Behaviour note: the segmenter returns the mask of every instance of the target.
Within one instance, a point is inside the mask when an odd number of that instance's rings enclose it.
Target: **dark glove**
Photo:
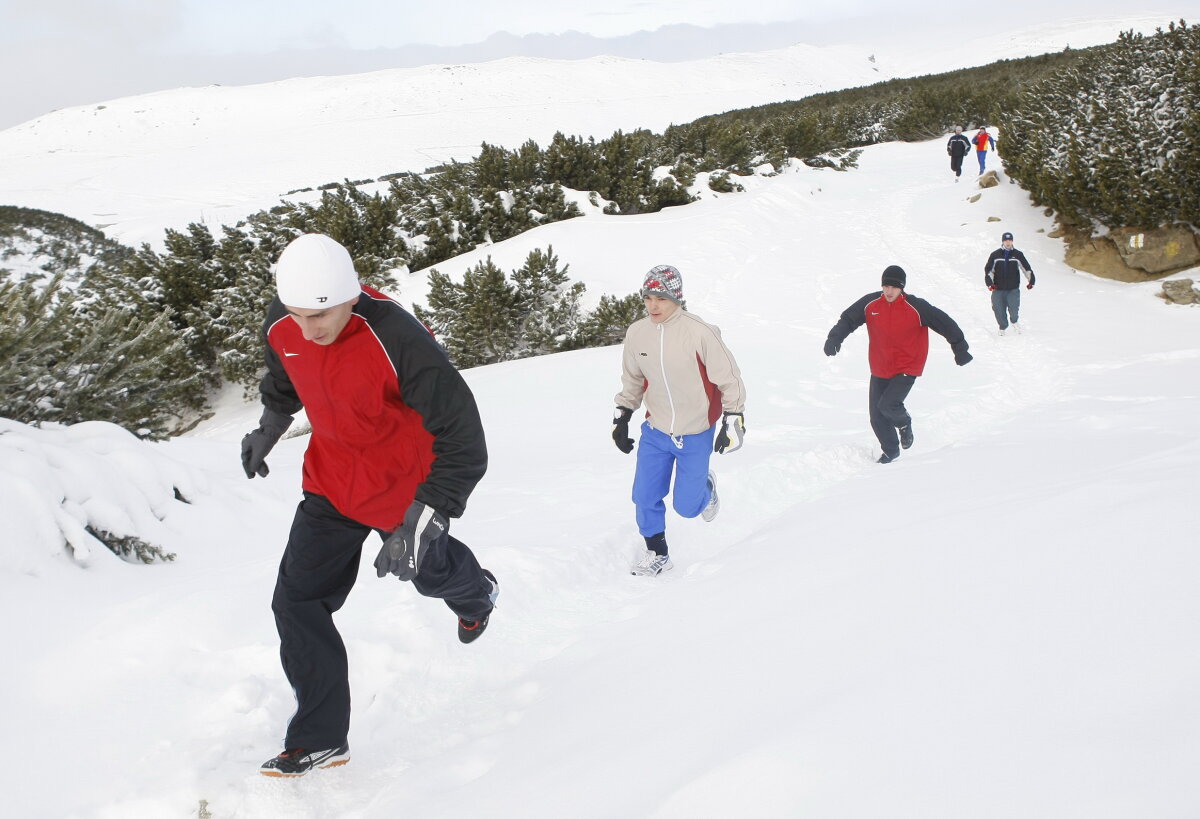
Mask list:
[[[448,532],[448,521],[445,516],[415,499],[408,509],[400,526],[385,539],[374,564],[379,579],[391,572],[404,582],[416,578],[430,544]]]
[[[841,344],[835,341],[831,338],[828,337],[824,345],[824,353],[828,356],[835,356],[840,350]]]
[[[617,448],[625,454],[629,454],[634,449],[634,442],[629,436],[629,423],[633,413],[632,409],[618,406],[615,410],[613,421],[614,425],[612,433],[612,437]]]
[[[270,472],[265,460],[267,455],[286,431],[292,422],[292,417],[265,408],[260,420],[258,428],[243,437],[241,447],[241,460],[247,478],[252,479],[256,474],[265,478]]]
[[[714,452],[722,454],[739,450],[743,444],[745,426],[743,413],[726,412],[723,417],[721,427],[716,437],[714,445]]]
[[[955,350],[954,355],[955,363],[959,366],[963,366],[973,360],[973,356],[965,349],[961,350]]]

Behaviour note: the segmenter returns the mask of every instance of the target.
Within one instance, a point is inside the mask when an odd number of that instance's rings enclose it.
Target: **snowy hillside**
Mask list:
[[[530,138],[545,146],[556,131],[601,139],[620,129],[646,128],[656,131],[706,115],[880,81],[1113,41],[1126,28],[1150,31],[1171,19],[1162,16],[1052,22],[1014,32],[994,27],[975,40],[907,37],[880,44],[791,48],[677,63],[602,57],[576,61],[514,58],[478,65],[440,65],[348,76],[307,78],[253,86],[186,88],[61,110],[0,132],[0,203],[62,212],[98,227],[130,246],[161,242],[164,227],[182,228],[191,222],[228,223],[276,203],[286,192],[346,179],[359,180],[401,171],[420,171],[447,160],[473,158],[483,141],[514,148]]]
[[[634,462],[611,446],[608,420],[620,368],[617,348],[591,350],[467,371],[489,433],[491,468],[454,529],[501,579],[500,607],[479,643],[460,646],[447,610],[370,568],[379,541],[368,541],[361,580],[338,619],[350,651],[354,705],[350,765],[294,781],[265,780],[255,767],[275,751],[293,703],[279,665],[269,605],[275,568],[298,494],[303,437],[278,446],[269,479],[246,481],[237,460],[238,440],[258,411],[234,402],[195,435],[162,444],[129,443],[118,431],[2,432],[4,517],[11,533],[0,581],[11,668],[1,684],[20,751],[0,770],[9,814],[24,817],[194,818],[203,799],[212,817],[226,818],[541,817],[1042,817],[1191,819],[1200,807],[1197,689],[1200,606],[1193,588],[1200,564],[1181,513],[1200,473],[1200,445],[1185,430],[1200,409],[1200,310],[1165,306],[1149,286],[1110,283],[1068,270],[1041,214],[1013,184],[983,191],[952,182],[940,142],[872,147],[854,173],[807,169],[750,181],[748,192],[638,217],[589,217],[539,228],[489,250],[505,269],[547,243],[590,288],[627,292],[655,262],[680,266],[690,309],[721,327],[747,378],[747,446],[715,460],[724,508],[712,524],[668,518],[676,570],[652,582],[626,574],[638,538],[628,497]],[[895,464],[879,466],[866,418],[866,332],[852,334],[837,359],[823,357],[820,344],[842,308],[873,288],[889,263],[905,266],[912,291],[948,311],[964,328],[976,361],[959,369],[939,337],[910,399],[917,444]],[[146,531],[179,559],[143,568],[94,550],[86,570],[73,565],[35,515],[64,496],[71,514],[144,515]],[[980,269],[1002,230],[1012,230],[1038,273],[1038,287],[1023,293],[1022,335],[997,338]]]
[[[746,447],[715,459],[723,510],[712,524],[667,517],[675,570],[653,581],[626,573],[639,539],[629,498],[633,464],[608,438],[620,350],[594,349],[467,371],[487,428],[491,467],[453,529],[500,579],[500,606],[481,641],[462,647],[447,609],[371,568],[379,540],[367,541],[360,582],[337,618],[351,657],[351,763],[292,782],[261,778],[256,766],[276,752],[294,703],[281,669],[269,601],[298,492],[305,436],[284,440],[271,455],[269,479],[245,480],[237,446],[260,412],[231,391],[213,418],[185,438],[149,444],[105,423],[39,430],[0,420],[0,605],[7,656],[0,689],[16,751],[0,769],[5,815],[33,819],[195,819],[204,803],[211,819],[437,819],[479,814],[500,819],[806,817],[825,819],[1194,819],[1200,812],[1198,556],[1187,516],[1200,472],[1200,446],[1188,429],[1200,410],[1200,308],[1165,305],[1152,284],[1114,284],[1067,268],[1048,221],[1015,184],[981,191],[950,176],[942,142],[873,146],[847,174],[796,165],[778,176],[745,178],[746,191],[642,216],[588,216],[543,227],[437,266],[453,277],[488,255],[505,270],[548,244],[590,295],[631,292],[654,263],[678,265],[691,311],[721,327],[748,384]],[[907,63],[878,50],[729,56],[745,73],[686,63],[672,97],[640,98],[651,64],[517,61],[418,70],[384,94],[386,73],[235,89],[191,89],[67,110],[0,133],[0,201],[69,213],[125,241],[156,240],[164,226],[256,210],[290,187],[431,164],[487,141],[514,144],[561,129],[606,134],[794,95],[786,82],[854,85],[873,52],[880,75],[918,73],[1017,55],[1026,41],[989,36],[1001,52],[968,43],[906,53]],[[917,443],[896,463],[881,467],[868,423],[865,330],[827,359],[820,345],[841,310],[874,288],[888,263],[907,268],[910,291],[944,309],[962,325],[976,360],[958,368],[939,336],[909,400]],[[1022,335],[996,336],[981,266],[1007,229],[1036,269],[1038,286],[1022,293]],[[147,567],[120,561],[87,531],[141,535],[177,558]],[[1030,32],[1028,41],[1080,47],[1135,25],[1128,20]],[[412,85],[462,79],[461,97],[439,115]],[[425,277],[411,273],[395,294],[405,303],[424,295]],[[550,71],[536,98],[497,95]]]

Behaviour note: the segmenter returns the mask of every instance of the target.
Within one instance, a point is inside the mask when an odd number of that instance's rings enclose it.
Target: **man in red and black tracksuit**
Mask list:
[[[823,349],[827,357],[836,355],[847,336],[865,323],[869,334],[869,361],[871,372],[869,400],[871,425],[882,448],[878,463],[889,463],[899,457],[900,448],[908,449],[913,443],[912,420],[904,405],[904,401],[924,367],[928,353],[928,329],[933,330],[947,339],[953,351],[956,364],[963,366],[972,360],[967,341],[958,325],[946,314],[923,299],[905,294],[906,272],[893,264],[882,273],[882,290],[865,295],[844,311],[829,333]]]
[[[280,637],[282,666],[297,698],[297,709],[289,723],[282,753],[262,765],[262,774],[294,777],[347,762],[350,700],[346,651],[333,620],[356,581],[363,543],[373,530],[384,540],[374,564],[380,578],[390,574],[411,582],[421,595],[443,599],[458,618],[458,639],[467,644],[483,633],[499,591],[494,576],[481,567],[470,549],[448,533],[449,519],[461,516],[470,493],[486,471],[487,457],[484,432],[473,395],[428,330],[398,303],[359,282],[347,249],[325,235],[306,233],[287,246],[276,267],[277,298],[270,304],[264,326],[267,371],[260,388],[264,410],[259,427],[242,440],[242,461],[247,477],[268,476],[265,458],[302,406],[313,429],[303,464],[303,493],[279,569],[272,607]]]

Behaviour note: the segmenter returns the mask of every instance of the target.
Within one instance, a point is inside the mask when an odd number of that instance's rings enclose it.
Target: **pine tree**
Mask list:
[[[1010,175],[1031,192],[1035,202],[1054,208],[1066,224],[1151,227],[1166,224],[1196,224],[1200,217],[1200,198],[1194,194],[1200,182],[1195,135],[1200,129],[1200,29],[1180,23],[1149,37],[1127,31],[1113,45],[1090,52],[1073,65],[1026,90],[1015,110],[1013,134],[1005,140],[1005,161]]]
[[[567,267],[559,268],[559,261],[551,246],[545,251],[535,249],[529,253],[523,266],[513,273],[512,280],[519,298],[520,325],[518,331],[517,357],[521,358],[557,352],[576,333],[581,317],[580,300],[586,288],[583,283],[568,284]]]
[[[452,283],[449,278],[435,270],[430,273],[429,311],[417,309],[417,317],[432,329],[456,367],[467,368],[509,360],[516,357],[520,334],[520,299],[515,288],[508,283],[502,270],[488,258],[466,272],[461,284]]]
[[[40,289],[29,282],[0,284],[0,415],[25,423],[105,420],[146,436],[162,436],[174,429],[185,415],[202,407],[207,384],[171,324],[168,311],[146,320],[134,310],[96,305],[78,305],[62,289],[61,273]]]
[[[577,332],[562,349],[579,349],[613,345],[622,343],[627,329],[632,323],[646,316],[643,299],[635,293],[621,298],[609,295],[603,295],[598,306],[580,324]]]
[[[510,157],[508,152],[502,148],[483,142],[479,154],[472,164],[474,180],[474,184],[480,189],[504,190],[510,186],[510,178],[509,167]]]

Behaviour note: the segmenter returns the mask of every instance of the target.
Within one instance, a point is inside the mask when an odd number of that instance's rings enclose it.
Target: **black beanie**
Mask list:
[[[906,284],[906,273],[902,268],[896,265],[890,265],[883,271],[881,284],[884,286],[893,286],[903,289]]]

